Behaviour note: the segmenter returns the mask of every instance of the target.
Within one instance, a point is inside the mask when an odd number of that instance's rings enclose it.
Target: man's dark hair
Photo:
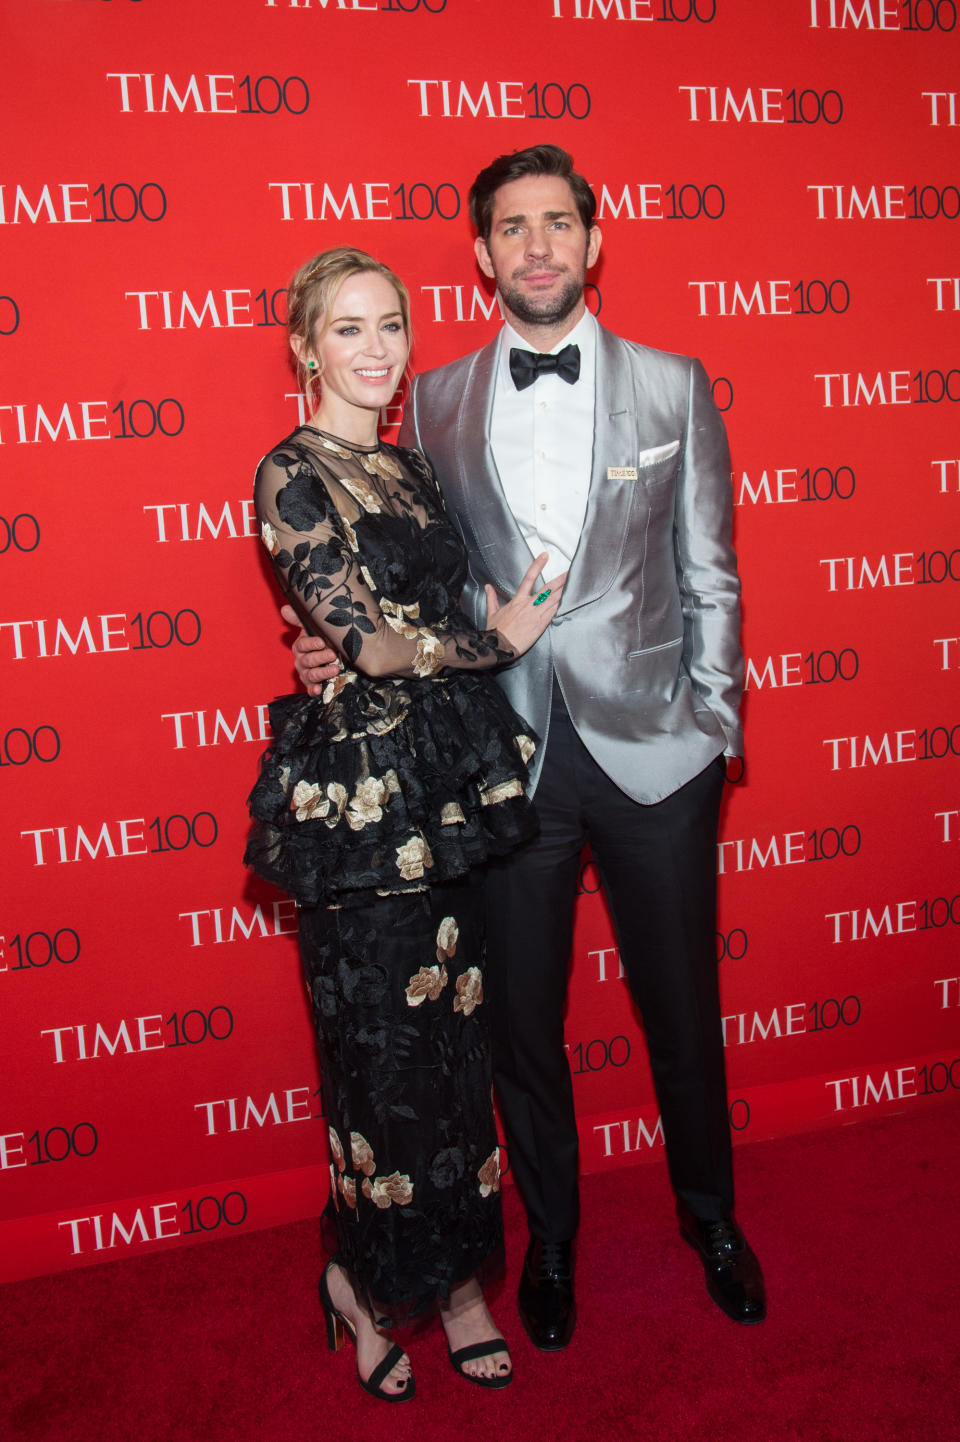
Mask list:
[[[552,144],[540,144],[500,156],[478,174],[469,192],[469,209],[470,217],[479,235],[486,242],[490,235],[495,194],[503,185],[527,176],[547,175],[561,177],[570,184],[580,218],[588,232],[593,227],[596,210],[596,199],[587,181],[573,169],[572,156],[560,147]]]

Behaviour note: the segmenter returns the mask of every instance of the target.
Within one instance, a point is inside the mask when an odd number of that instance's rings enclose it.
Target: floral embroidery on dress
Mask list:
[[[383,479],[402,479],[402,473],[394,460],[381,449],[373,453],[358,453],[358,457],[363,468],[372,476],[379,476]]]
[[[335,826],[343,812],[347,803],[348,793],[345,786],[341,782],[332,781],[327,784],[327,794],[334,809],[334,814],[326,818],[327,827]]]
[[[294,788],[290,806],[295,812],[298,821],[306,821],[316,816],[325,817],[329,811],[329,802],[319,784],[301,780]]]
[[[496,804],[512,797],[522,795],[522,786],[518,778],[512,778],[495,786],[481,791],[481,801],[484,806]]]
[[[379,822],[383,816],[383,807],[388,799],[388,790],[384,780],[374,777],[370,777],[358,783],[345,814],[345,818],[351,830],[356,831],[360,830],[369,823]]]
[[[535,753],[536,749],[535,744],[531,738],[524,733],[514,738],[524,764],[529,762]]]
[[[455,1012],[462,1012],[464,1016],[470,1016],[478,1005],[482,1004],[483,996],[482,975],[478,967],[471,967],[458,977],[456,984],[457,995],[454,999],[453,1008]]]
[[[386,1209],[393,1203],[402,1206],[408,1205],[412,1202],[414,1189],[408,1174],[394,1173],[389,1176],[378,1177],[371,1183],[367,1177],[362,1184],[362,1193],[380,1209]]]
[[[438,928],[436,940],[437,944],[437,961],[443,965],[444,960],[451,958],[456,952],[459,935],[459,928],[455,918],[451,915],[443,918]]]
[[[351,1131],[351,1155],[353,1166],[356,1170],[361,1171],[367,1176],[372,1176],[376,1169],[373,1151],[369,1142],[359,1133]]]
[[[421,836],[415,836],[396,849],[397,865],[404,880],[410,881],[422,878],[425,870],[433,867],[433,857],[426,840]]]
[[[428,967],[422,966],[416,975],[411,976],[406,991],[407,1005],[413,1007],[418,1007],[427,999],[433,1001],[437,1000],[448,981],[448,975],[445,966],[441,964]]]
[[[331,1126],[328,1130],[331,1155],[338,1170],[342,1173],[345,1169],[345,1158],[343,1149],[338,1136],[334,1129]]]
[[[337,478],[339,483],[368,514],[380,514],[381,510],[376,492],[369,485],[365,485],[359,478],[341,476]]]
[[[322,436],[319,440],[320,445],[325,449],[336,455],[342,459],[348,460],[352,459],[354,453],[350,450],[338,444],[330,438],[326,436]]]
[[[420,629],[410,624],[407,618],[416,619],[419,615],[420,607],[419,602],[406,606],[394,602],[385,597],[381,597],[379,602],[381,611],[388,625],[397,633],[410,640],[414,639],[421,634]]]
[[[276,532],[269,522],[264,521],[261,526],[261,541],[271,555],[278,554],[280,547]]]
[[[430,1182],[441,1191],[451,1188],[462,1179],[465,1169],[465,1159],[463,1149],[459,1146],[441,1148],[431,1159],[428,1174]]]
[[[412,663],[412,667],[415,675],[422,678],[432,676],[444,666],[444,647],[435,634],[421,630],[415,656]]]
[[[290,809],[295,812],[297,820],[302,822],[318,818],[324,819],[328,827],[336,826],[346,806],[348,793],[343,785],[337,782],[328,783],[325,794],[318,783],[301,780],[295,786],[291,798]]]
[[[346,686],[357,682],[357,673],[345,667],[326,683],[322,695],[323,704],[328,704],[343,691]]]
[[[500,1190],[500,1174],[499,1147],[497,1147],[479,1170],[478,1175],[481,1196],[486,1197]]]

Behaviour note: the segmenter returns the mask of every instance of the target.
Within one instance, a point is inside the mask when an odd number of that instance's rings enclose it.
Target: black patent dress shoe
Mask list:
[[[704,1268],[707,1290],[710,1296],[727,1315],[739,1323],[749,1324],[761,1322],[767,1314],[763,1278],[759,1262],[746,1240],[740,1227],[731,1216],[719,1221],[698,1218],[682,1205],[678,1203],[677,1213],[682,1237],[699,1253]]]
[[[574,1330],[576,1315],[573,1285],[572,1242],[550,1243],[531,1237],[526,1254],[518,1291],[518,1303],[520,1318],[531,1341],[540,1350],[559,1350],[567,1346]]]

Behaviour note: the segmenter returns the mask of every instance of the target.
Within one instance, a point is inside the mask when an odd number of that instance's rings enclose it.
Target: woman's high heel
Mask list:
[[[326,1325],[328,1348],[333,1352],[338,1352],[344,1344],[346,1332],[343,1316],[333,1306],[329,1298],[325,1274],[320,1278],[320,1292]]]
[[[401,1391],[391,1392],[383,1390],[382,1383],[404,1355],[403,1349],[395,1343],[383,1359],[374,1369],[365,1381],[361,1376],[357,1362],[357,1376],[361,1386],[369,1395],[390,1402],[400,1402],[411,1398],[415,1393],[415,1378],[410,1375]],[[328,1277],[331,1261],[319,1280],[319,1294],[325,1317],[329,1350],[336,1352],[341,1349],[348,1335],[356,1348],[356,1331],[354,1326],[334,1305],[330,1295]]]

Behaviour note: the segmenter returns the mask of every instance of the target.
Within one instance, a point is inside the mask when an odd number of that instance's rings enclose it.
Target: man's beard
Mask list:
[[[575,310],[583,295],[584,280],[570,275],[565,281],[559,292],[546,296],[529,295],[513,288],[510,284],[499,281],[500,295],[505,306],[516,318],[528,325],[553,326],[563,321]]]

